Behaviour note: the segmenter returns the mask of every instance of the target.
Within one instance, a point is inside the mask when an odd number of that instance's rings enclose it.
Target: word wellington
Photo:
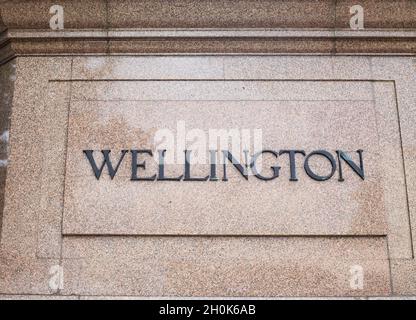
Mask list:
[[[263,150],[253,155],[249,161],[248,152],[245,152],[246,160],[243,164],[236,160],[232,153],[226,150],[222,150],[221,153],[223,157],[221,180],[228,181],[227,174],[227,164],[232,165],[247,181],[250,174],[258,179],[266,181],[272,180],[278,178],[281,167],[277,165],[270,166],[267,174],[258,169],[260,156],[268,155],[277,160],[285,154],[287,163],[290,169],[290,181],[298,181],[297,172],[297,161],[302,157],[304,170],[311,179],[318,181],[325,181],[331,179],[338,168],[338,181],[344,181],[343,174],[343,167],[351,170],[364,181],[363,150],[357,150],[358,158],[358,164],[352,160],[349,154],[340,150],[336,150],[334,155],[327,151],[323,150],[319,150],[313,151],[307,154],[304,150],[282,150],[278,151],[268,150]],[[122,150],[114,166],[110,158],[111,150],[101,150],[103,162],[98,166],[95,159],[93,150],[82,150],[91,166],[96,179],[99,180],[105,167],[106,167],[112,180],[116,175],[121,163],[125,160],[127,154],[131,155],[131,181],[219,181],[219,171],[217,161],[218,150],[209,150],[209,156],[210,160],[207,175],[198,177],[191,174],[191,162],[192,150],[184,150],[185,157],[184,170],[182,175],[173,177],[165,175],[165,158],[166,150],[158,150],[158,172],[151,176],[145,172],[146,168],[146,161],[142,158],[154,156],[151,150],[144,149],[140,150]],[[311,168],[310,161],[313,157],[321,158],[319,160],[328,163],[328,171],[326,175],[319,174]],[[139,168],[141,171],[139,175]]]

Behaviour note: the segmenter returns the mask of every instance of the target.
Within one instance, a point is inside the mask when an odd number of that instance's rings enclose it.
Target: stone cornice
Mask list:
[[[49,8],[54,4],[63,5],[65,13],[65,28],[70,29],[132,29],[200,28],[215,28],[219,29],[238,28],[270,28],[274,29],[283,28],[302,29],[306,28],[325,29],[340,29],[349,28],[350,7],[358,3],[354,0],[280,0],[276,1],[262,0],[110,0],[0,0],[1,15],[5,25],[11,29],[44,29],[49,28]],[[365,27],[373,29],[416,28],[416,2],[412,0],[360,0],[359,4],[364,8],[365,18]]]
[[[397,54],[414,55],[416,51],[416,0],[377,1],[362,0],[360,4],[365,8],[365,30],[355,31],[349,29],[349,7],[356,2],[327,0],[311,1],[294,0],[276,1],[225,0],[211,1],[174,0],[168,1],[149,0],[137,1],[118,0],[58,1],[52,4],[62,4],[65,14],[65,29],[61,31],[48,30],[50,15],[48,11],[53,2],[45,0],[28,0],[24,1],[0,1],[0,62],[18,55],[123,54],[327,54]]]

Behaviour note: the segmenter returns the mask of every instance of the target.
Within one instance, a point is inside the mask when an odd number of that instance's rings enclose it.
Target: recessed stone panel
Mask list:
[[[369,81],[173,81],[73,81],[69,114],[69,125],[63,234],[175,235],[386,235],[386,212],[384,200],[383,173],[381,166],[385,149],[381,148],[377,114],[397,112],[387,103],[377,106],[374,97],[374,83]],[[156,155],[167,146],[161,137],[173,139],[173,147],[167,149],[165,172],[168,177],[179,177],[185,173],[185,164],[180,162],[181,152],[197,148],[205,157],[197,158],[200,162],[191,164],[192,176],[202,178],[210,174],[210,159],[208,155],[212,130],[234,131],[242,137],[244,129],[251,135],[249,159],[255,154],[254,150],[304,150],[306,155],[314,151],[327,150],[336,162],[335,167],[323,156],[314,156],[307,161],[311,170],[320,176],[331,176],[327,181],[316,181],[305,168],[305,156],[298,154],[291,170],[288,154],[263,156],[261,163],[261,176],[271,176],[273,167],[280,166],[279,177],[266,182],[251,174],[246,179],[230,162],[226,164],[227,182],[225,178],[220,147],[216,157],[218,181],[136,181],[132,181],[132,155],[130,150],[149,149]],[[102,160],[101,150],[111,150],[110,157],[115,165],[124,151],[128,149],[113,180],[105,167],[98,180],[83,150],[93,150],[94,160],[98,166]],[[353,162],[360,166],[358,150],[363,150],[364,180],[341,158],[342,178],[336,150],[341,150],[350,156]],[[146,161],[146,168],[138,170],[140,177],[160,176],[157,157],[141,154],[139,162]],[[242,144],[237,149],[230,139],[227,144],[233,154],[240,163],[245,163]],[[388,131],[398,137],[397,127],[394,121]],[[256,133],[260,133],[261,145],[253,146]],[[183,149],[179,145],[185,133]],[[163,136],[168,131],[172,136]],[[296,171],[296,180],[292,171]]]

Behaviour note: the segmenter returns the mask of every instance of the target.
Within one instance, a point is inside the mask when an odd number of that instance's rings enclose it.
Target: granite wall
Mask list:
[[[13,96],[14,84],[16,78],[15,73],[15,63],[12,61],[4,64],[0,67],[0,94],[1,98],[0,105],[0,133],[1,131],[0,140],[0,231],[1,229],[1,224],[4,205],[4,193],[5,189],[7,172],[9,149],[9,139],[10,117]]]
[[[415,1],[362,1],[366,12],[366,30],[349,30],[349,1],[257,1],[253,8],[253,1],[64,1],[66,27],[59,31],[49,31],[49,1],[1,1],[0,68],[1,126],[0,181],[3,212],[0,245],[0,298],[80,299],[122,297],[332,297],[365,298],[411,297],[416,295],[415,231],[416,221],[416,120]],[[122,150],[159,148],[155,138],[160,130],[176,131],[181,122],[191,131],[205,133],[211,129],[261,129],[264,150],[304,149],[307,154],[315,150],[344,151],[358,164],[357,150],[363,149],[365,180],[344,163],[344,181],[339,181],[339,162],[334,176],[325,182],[312,179],[306,172],[301,154],[295,165],[299,181],[290,181],[291,172],[287,155],[266,158],[263,175],[271,174],[270,166],[281,165],[280,178],[266,182],[251,176],[246,179],[229,163],[228,181],[133,181],[131,151],[126,156],[113,180],[104,169],[101,179],[96,178],[84,150],[95,150],[99,160],[100,150],[111,149],[114,161]],[[316,158],[310,163],[314,171],[324,176],[331,170],[324,158]],[[159,171],[157,163],[146,157],[146,170],[140,166],[140,176],[151,176]],[[165,174],[171,177],[183,174],[184,165],[167,164]],[[193,176],[204,177],[209,168],[205,165],[191,167]]]

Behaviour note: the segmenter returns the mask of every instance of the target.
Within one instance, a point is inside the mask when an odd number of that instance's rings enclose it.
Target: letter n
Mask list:
[[[244,166],[239,163],[233,156],[229,151],[223,150],[222,149],[223,157],[223,181],[228,181],[226,170],[226,166],[227,158],[243,177],[247,180],[248,180],[248,174],[247,161]]]
[[[364,171],[363,158],[362,156],[363,150],[357,150],[357,152],[359,156],[359,160],[360,164],[359,166],[355,163],[353,161],[350,156],[346,153],[340,150],[336,151],[338,157],[339,169],[339,177],[338,181],[344,181],[342,170],[341,160],[344,160],[351,169],[363,180],[365,179],[364,175]]]

